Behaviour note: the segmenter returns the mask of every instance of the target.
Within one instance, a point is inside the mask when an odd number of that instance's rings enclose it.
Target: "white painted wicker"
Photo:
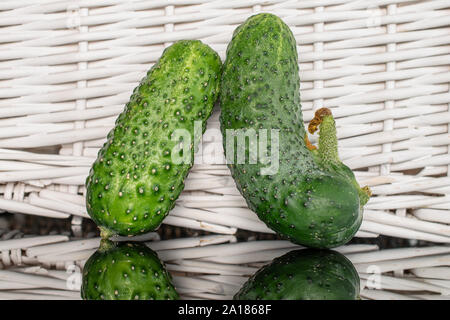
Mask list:
[[[233,235],[213,235],[193,238],[185,238],[157,241],[147,241],[147,245],[158,252],[159,257],[165,262],[167,268],[172,274],[174,282],[182,299],[231,299],[246,280],[262,266],[269,263],[272,259],[299,247],[285,240],[237,242]],[[64,236],[41,236],[26,238],[5,240],[0,242],[1,261],[8,267],[0,271],[0,299],[80,299],[81,268],[86,260],[98,247],[100,239],[96,238],[73,241]],[[418,248],[406,248],[379,250],[376,245],[348,245],[336,249],[351,260],[359,273],[361,280],[361,298],[369,299],[450,299],[450,246],[438,246]],[[149,234],[144,240],[155,240],[154,234]]]
[[[363,224],[357,236],[366,237],[383,235],[450,243],[450,137],[449,133],[450,29],[450,2],[445,0],[425,1],[393,0],[304,0],[300,1],[258,0],[231,1],[181,0],[153,1],[123,0],[63,0],[17,1],[3,0],[0,6],[0,210],[59,218],[72,218],[74,227],[79,229],[82,217],[87,217],[84,206],[83,186],[88,170],[113,123],[140,79],[168,45],[179,39],[201,39],[219,52],[222,58],[235,27],[251,15],[261,11],[275,13],[291,26],[298,45],[304,119],[309,122],[316,108],[330,107],[337,119],[340,153],[345,163],[354,169],[361,184],[371,186],[374,196],[367,205]],[[234,234],[237,228],[263,232],[270,232],[246,207],[225,165],[201,163],[194,166],[176,207],[165,220],[166,224],[205,230],[223,234]],[[203,150],[221,150],[217,110],[210,120]]]

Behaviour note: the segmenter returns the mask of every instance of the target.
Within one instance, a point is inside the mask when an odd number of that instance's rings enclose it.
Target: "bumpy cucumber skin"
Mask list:
[[[175,300],[179,298],[178,294],[173,286],[171,276],[167,271],[155,252],[143,244],[131,242],[114,243],[107,240],[109,243],[102,243],[102,247],[90,257],[84,266],[81,293],[81,297],[86,300]]]
[[[170,153],[180,142],[171,136],[176,129],[187,129],[191,134],[191,145],[194,140],[194,121],[202,121],[202,133],[206,127],[206,121],[210,115],[217,97],[220,78],[221,62],[217,53],[200,41],[186,40],[175,43],[166,49],[160,59],[151,69],[136,88],[124,110],[117,119],[115,127],[108,134],[107,141],[101,149],[86,181],[87,193],[87,211],[94,221],[106,234],[135,235],[155,230],[173,207],[177,198],[184,187],[184,181],[192,165],[194,152],[191,147],[191,163],[174,164]]]
[[[359,299],[360,287],[360,280],[357,272],[351,262],[341,254],[330,250],[301,249],[292,251],[276,259],[256,272],[242,287],[238,293],[234,296],[234,300],[354,300]]]
[[[362,220],[362,206],[358,195],[359,187],[351,170],[341,163],[324,164],[318,156],[306,147],[299,91],[299,70],[297,60],[296,42],[288,26],[279,18],[270,14],[259,14],[249,18],[245,23],[237,28],[227,49],[227,57],[223,67],[220,97],[221,111],[221,129],[225,138],[226,129],[253,129],[257,132],[261,129],[267,129],[270,137],[270,129],[279,129],[279,171],[273,175],[260,175],[260,168],[268,165],[254,164],[237,164],[237,152],[234,156],[234,164],[228,165],[238,188],[249,206],[267,226],[293,242],[316,248],[330,248],[344,244],[350,240],[358,230]],[[224,137],[224,148],[226,152],[226,142]]]

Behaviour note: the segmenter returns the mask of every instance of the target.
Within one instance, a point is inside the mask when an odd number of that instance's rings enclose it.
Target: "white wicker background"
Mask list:
[[[450,1],[365,0],[237,1],[178,0],[164,1],[112,0],[80,1],[34,0],[4,1],[0,2],[0,206],[3,211],[72,219],[75,231],[79,233],[82,218],[87,217],[84,205],[84,180],[100,147],[135,86],[168,45],[180,39],[200,39],[219,52],[222,60],[234,29],[253,13],[266,12],[276,13],[291,27],[298,44],[303,114],[305,122],[311,120],[314,110],[321,107],[330,107],[337,120],[341,159],[354,170],[360,183],[371,187],[374,195],[366,207],[364,222],[358,236],[373,237],[379,234],[446,243],[450,243],[450,124]],[[265,232],[270,232],[247,208],[224,164],[197,163],[191,173],[176,207],[163,223],[233,235],[237,228]],[[218,109],[209,122],[203,150],[221,150],[221,138],[218,134]]]

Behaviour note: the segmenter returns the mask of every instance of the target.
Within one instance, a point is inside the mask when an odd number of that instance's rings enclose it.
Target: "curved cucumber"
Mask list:
[[[224,148],[232,175],[238,188],[249,206],[267,226],[292,241],[309,247],[328,248],[341,245],[349,241],[357,231],[362,221],[362,210],[370,195],[368,188],[360,188],[351,170],[342,163],[338,158],[336,131],[334,120],[328,109],[320,109],[311,123],[310,132],[320,129],[319,148],[315,149],[309,142],[303,124],[299,92],[299,70],[297,60],[296,42],[288,26],[279,18],[270,14],[259,14],[249,18],[245,23],[237,28],[227,49],[227,56],[223,69],[220,95],[221,111],[221,128],[224,138]],[[268,150],[266,160],[255,152],[256,143],[250,141],[243,146],[238,144],[238,139],[232,140],[240,132],[249,140],[253,132],[259,139],[258,145],[266,136]],[[239,161],[239,150],[245,154],[245,162]],[[260,157],[254,162],[255,154]],[[257,151],[265,150],[258,146]]]
[[[354,300],[359,299],[360,287],[360,280],[357,272],[351,262],[341,254],[333,251],[325,250],[302,249],[300,250],[295,250],[273,260],[273,262],[257,271],[242,287],[238,293],[233,297],[237,300]]]
[[[131,242],[114,243],[104,238],[101,243],[99,250],[94,253],[87,261],[84,267],[81,292],[81,297],[86,300],[170,300],[179,299],[178,294],[173,286],[171,276],[167,271],[155,252],[143,244]]]
[[[160,59],[151,69],[136,88],[124,110],[117,119],[115,127],[109,132],[107,141],[101,149],[86,181],[87,192],[86,196],[88,213],[101,229],[104,237],[112,234],[133,235],[147,232],[157,228],[174,205],[177,198],[184,187],[184,181],[193,162],[194,148],[205,128],[218,94],[221,65],[220,59],[216,52],[202,42],[189,40],[178,42],[167,48]]]

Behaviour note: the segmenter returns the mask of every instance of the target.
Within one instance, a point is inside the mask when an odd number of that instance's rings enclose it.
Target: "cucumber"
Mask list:
[[[355,300],[359,299],[360,287],[360,280],[357,272],[352,264],[346,257],[339,253],[329,250],[302,249],[295,250],[273,260],[273,262],[263,267],[254,274],[242,287],[234,297],[235,300]]]
[[[112,242],[107,239],[103,239],[99,248],[87,261],[83,269],[81,293],[81,297],[86,300],[174,300],[180,298],[173,285],[171,276],[167,271],[155,252],[143,244],[135,242]]]
[[[118,116],[115,126],[108,134],[107,141],[100,150],[86,180],[86,204],[88,213],[101,230],[104,237],[115,234],[131,236],[144,233],[157,229],[173,206],[184,186],[184,181],[193,163],[194,147],[206,128],[206,121],[210,115],[218,94],[221,66],[221,62],[217,53],[200,41],[180,41],[165,49],[162,56],[141,81],[134,91],[123,112]]]
[[[220,120],[227,162],[237,186],[249,206],[268,227],[295,243],[316,248],[330,248],[345,244],[355,235],[362,221],[363,207],[370,197],[370,190],[359,186],[352,171],[340,161],[338,155],[335,123],[330,111],[326,109],[319,109],[309,128],[310,132],[320,129],[318,150],[310,144],[303,123],[299,92],[300,82],[295,39],[289,27],[279,18],[271,14],[259,14],[249,18],[245,23],[237,28],[227,49],[227,56],[223,68],[220,92],[221,115]],[[267,147],[270,158],[262,156],[255,162],[255,149],[265,150],[250,139],[253,132],[259,139],[258,143],[267,140]],[[239,145],[239,134],[250,142]]]

